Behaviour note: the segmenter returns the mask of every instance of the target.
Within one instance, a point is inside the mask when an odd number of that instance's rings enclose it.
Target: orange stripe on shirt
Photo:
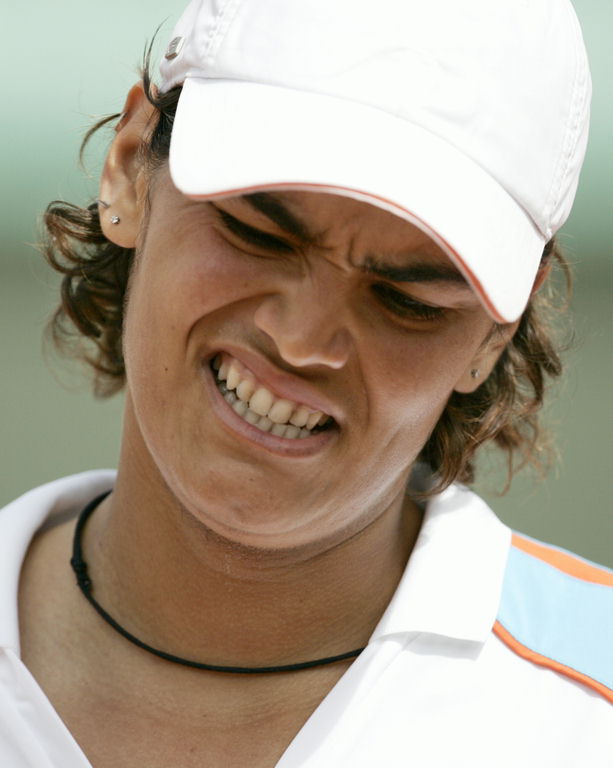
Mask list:
[[[572,576],[589,582],[606,586],[613,586],[613,572],[583,560],[571,554],[548,546],[513,533],[512,538],[512,545],[529,554]]]

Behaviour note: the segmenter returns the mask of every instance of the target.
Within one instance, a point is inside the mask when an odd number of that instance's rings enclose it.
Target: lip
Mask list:
[[[220,393],[210,365],[211,358],[202,361],[202,370],[205,386],[207,390],[215,413],[225,428],[233,434],[272,453],[283,456],[299,458],[311,456],[318,453],[335,440],[338,434],[338,426],[334,426],[326,430],[308,437],[295,439],[279,437],[263,431],[245,421],[231,408]],[[256,374],[251,366],[247,366]],[[304,403],[310,407],[312,403]],[[320,407],[313,410],[322,410]]]

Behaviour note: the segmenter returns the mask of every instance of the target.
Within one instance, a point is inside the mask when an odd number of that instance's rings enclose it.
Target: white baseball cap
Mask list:
[[[517,320],[529,299],[544,247],[570,214],[587,143],[591,79],[580,26],[569,0],[192,0],[177,24],[161,65],[161,91],[183,84],[172,133],[169,162],[173,182],[185,195],[202,199],[284,189],[331,192],[366,201],[410,221],[432,237],[464,275],[496,322]]]

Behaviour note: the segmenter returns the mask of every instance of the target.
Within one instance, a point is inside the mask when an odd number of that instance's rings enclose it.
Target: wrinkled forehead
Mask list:
[[[277,190],[256,192],[222,198],[219,203],[229,210],[248,219],[250,223],[277,231],[301,243],[312,244],[322,249],[339,248],[349,251],[348,255],[374,262],[385,257],[386,263],[400,267],[407,261],[427,265],[458,285],[469,287],[464,277],[435,240],[420,227],[372,203],[333,193],[291,190]]]

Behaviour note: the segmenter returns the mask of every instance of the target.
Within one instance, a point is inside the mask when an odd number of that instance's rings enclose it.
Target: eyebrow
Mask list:
[[[387,264],[372,256],[368,256],[361,267],[363,271],[394,282],[426,283],[435,282],[446,282],[470,289],[469,285],[463,275],[451,265],[435,264],[424,262],[420,262],[400,267]],[[316,241],[316,237],[311,233],[303,222],[275,195],[267,192],[258,192],[241,196],[242,200],[255,210],[264,215],[286,233],[306,243],[312,243]],[[415,259],[415,253],[410,256]]]
[[[264,215],[286,233],[306,243],[314,242],[315,238],[309,231],[305,224],[297,217],[276,197],[272,193],[259,192],[241,196],[241,199],[254,209]]]
[[[442,264],[434,264],[421,262],[399,267],[386,264],[369,255],[362,266],[362,270],[394,282],[428,283],[433,282],[450,282],[462,287],[471,288],[463,275],[453,267]]]

